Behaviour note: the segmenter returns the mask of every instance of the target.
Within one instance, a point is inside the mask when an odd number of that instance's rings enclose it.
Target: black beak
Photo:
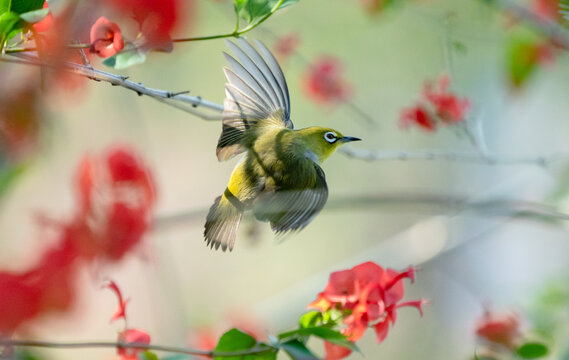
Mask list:
[[[342,142],[348,142],[357,141],[361,141],[362,139],[354,137],[345,136],[339,139]]]

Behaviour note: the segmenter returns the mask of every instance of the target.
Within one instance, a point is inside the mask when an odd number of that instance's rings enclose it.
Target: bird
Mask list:
[[[240,38],[234,42],[228,40],[227,45],[236,58],[222,52],[230,67],[222,68],[226,78],[224,108],[222,118],[222,131],[216,149],[218,161],[225,161],[239,154],[244,154],[233,170],[227,186],[222,195],[216,198],[207,215],[204,232],[204,241],[211,248],[233,251],[240,222],[245,211],[251,210],[258,221],[270,222],[271,229],[277,234],[300,230],[307,226],[322,209],[328,199],[328,189],[324,172],[320,165],[342,144],[362,139],[345,135],[331,128],[316,126],[295,130],[291,118],[290,96],[283,72],[274,56],[262,42],[254,40],[258,50],[247,40]]]

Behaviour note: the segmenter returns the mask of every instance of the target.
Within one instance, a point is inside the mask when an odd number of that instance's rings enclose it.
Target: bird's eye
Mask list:
[[[325,140],[330,143],[332,143],[336,142],[337,138],[337,135],[333,132],[326,132],[324,135]]]

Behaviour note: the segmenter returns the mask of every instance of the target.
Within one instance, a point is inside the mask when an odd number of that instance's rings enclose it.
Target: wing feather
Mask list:
[[[293,129],[293,124],[290,118],[290,102],[288,90],[283,73],[275,58],[265,46],[258,42],[259,52],[245,40],[239,39],[238,44],[228,41],[228,46],[239,60],[237,60],[227,53],[223,53],[231,68],[224,68],[224,72],[227,79],[224,106],[222,134],[219,139],[216,152],[219,160],[226,160],[244,151],[251,142],[244,139],[249,132],[253,137],[256,126],[275,126]]]
[[[314,168],[316,180],[312,186],[305,189],[279,190],[273,191],[260,195],[256,202],[254,209],[255,215],[259,220],[270,221],[272,229],[277,233],[281,233],[300,230],[310,223],[313,218],[323,209],[328,197],[328,190],[323,170],[315,163]]]

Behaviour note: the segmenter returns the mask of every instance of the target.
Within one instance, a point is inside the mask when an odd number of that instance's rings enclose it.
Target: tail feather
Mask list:
[[[228,249],[232,251],[243,212],[237,208],[223,195],[216,198],[207,215],[204,233],[206,244],[212,248],[218,249],[221,247],[222,251],[226,251]]]

